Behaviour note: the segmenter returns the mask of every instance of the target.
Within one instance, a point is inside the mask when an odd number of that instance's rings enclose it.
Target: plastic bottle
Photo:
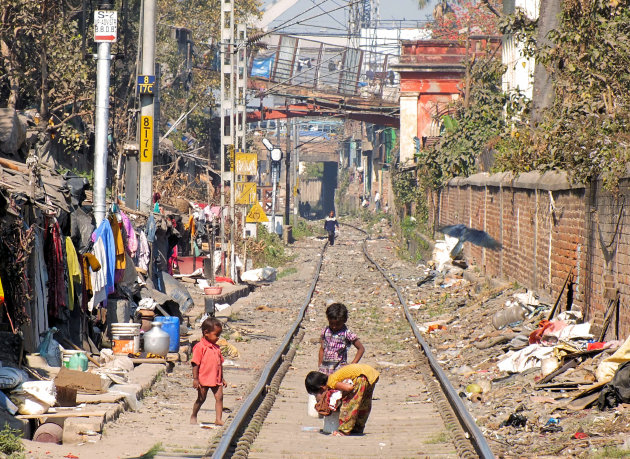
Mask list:
[[[83,371],[87,371],[88,367],[88,360],[87,355],[83,352],[82,352],[78,354],[79,368]]]
[[[523,307],[519,304],[514,304],[494,314],[492,321],[494,327],[498,330],[500,330],[510,324],[523,321],[528,312],[528,310]]]
[[[80,370],[80,366],[79,353],[75,353],[69,358],[68,368],[72,370]]]

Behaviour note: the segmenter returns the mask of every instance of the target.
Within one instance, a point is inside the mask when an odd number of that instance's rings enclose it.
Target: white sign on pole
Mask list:
[[[94,13],[94,42],[116,42],[117,36],[117,12],[108,10],[96,10]]]

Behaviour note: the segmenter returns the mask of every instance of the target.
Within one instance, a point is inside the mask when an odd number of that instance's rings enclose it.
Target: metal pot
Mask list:
[[[166,356],[168,352],[170,340],[170,336],[166,331],[162,330],[162,322],[151,322],[152,329],[144,334],[144,349],[147,353],[151,353]]]

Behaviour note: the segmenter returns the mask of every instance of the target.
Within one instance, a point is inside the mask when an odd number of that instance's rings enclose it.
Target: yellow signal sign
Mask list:
[[[246,217],[246,222],[251,223],[261,223],[269,221],[264,211],[257,201],[252,207]]]
[[[255,182],[235,182],[235,196],[236,198],[235,203],[241,205],[245,205],[254,204],[257,200],[257,188]]]

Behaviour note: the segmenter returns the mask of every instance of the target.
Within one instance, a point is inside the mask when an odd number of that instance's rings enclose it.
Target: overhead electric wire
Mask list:
[[[321,3],[317,4],[315,0],[310,0],[313,4],[321,10],[327,13],[328,17],[329,15],[331,19],[336,22],[343,27],[346,26],[342,23],[337,19],[329,12],[326,12],[321,5]]]
[[[289,25],[289,27],[293,25],[301,24],[306,21],[316,18],[353,5],[361,2],[364,0],[355,0],[350,2],[346,5],[341,6],[325,12],[297,21]],[[266,32],[264,32],[255,36],[256,41],[260,39],[265,36],[275,32],[283,27],[293,20],[306,13],[310,11],[310,9],[299,14]],[[329,0],[323,0],[320,4],[327,2]]]

